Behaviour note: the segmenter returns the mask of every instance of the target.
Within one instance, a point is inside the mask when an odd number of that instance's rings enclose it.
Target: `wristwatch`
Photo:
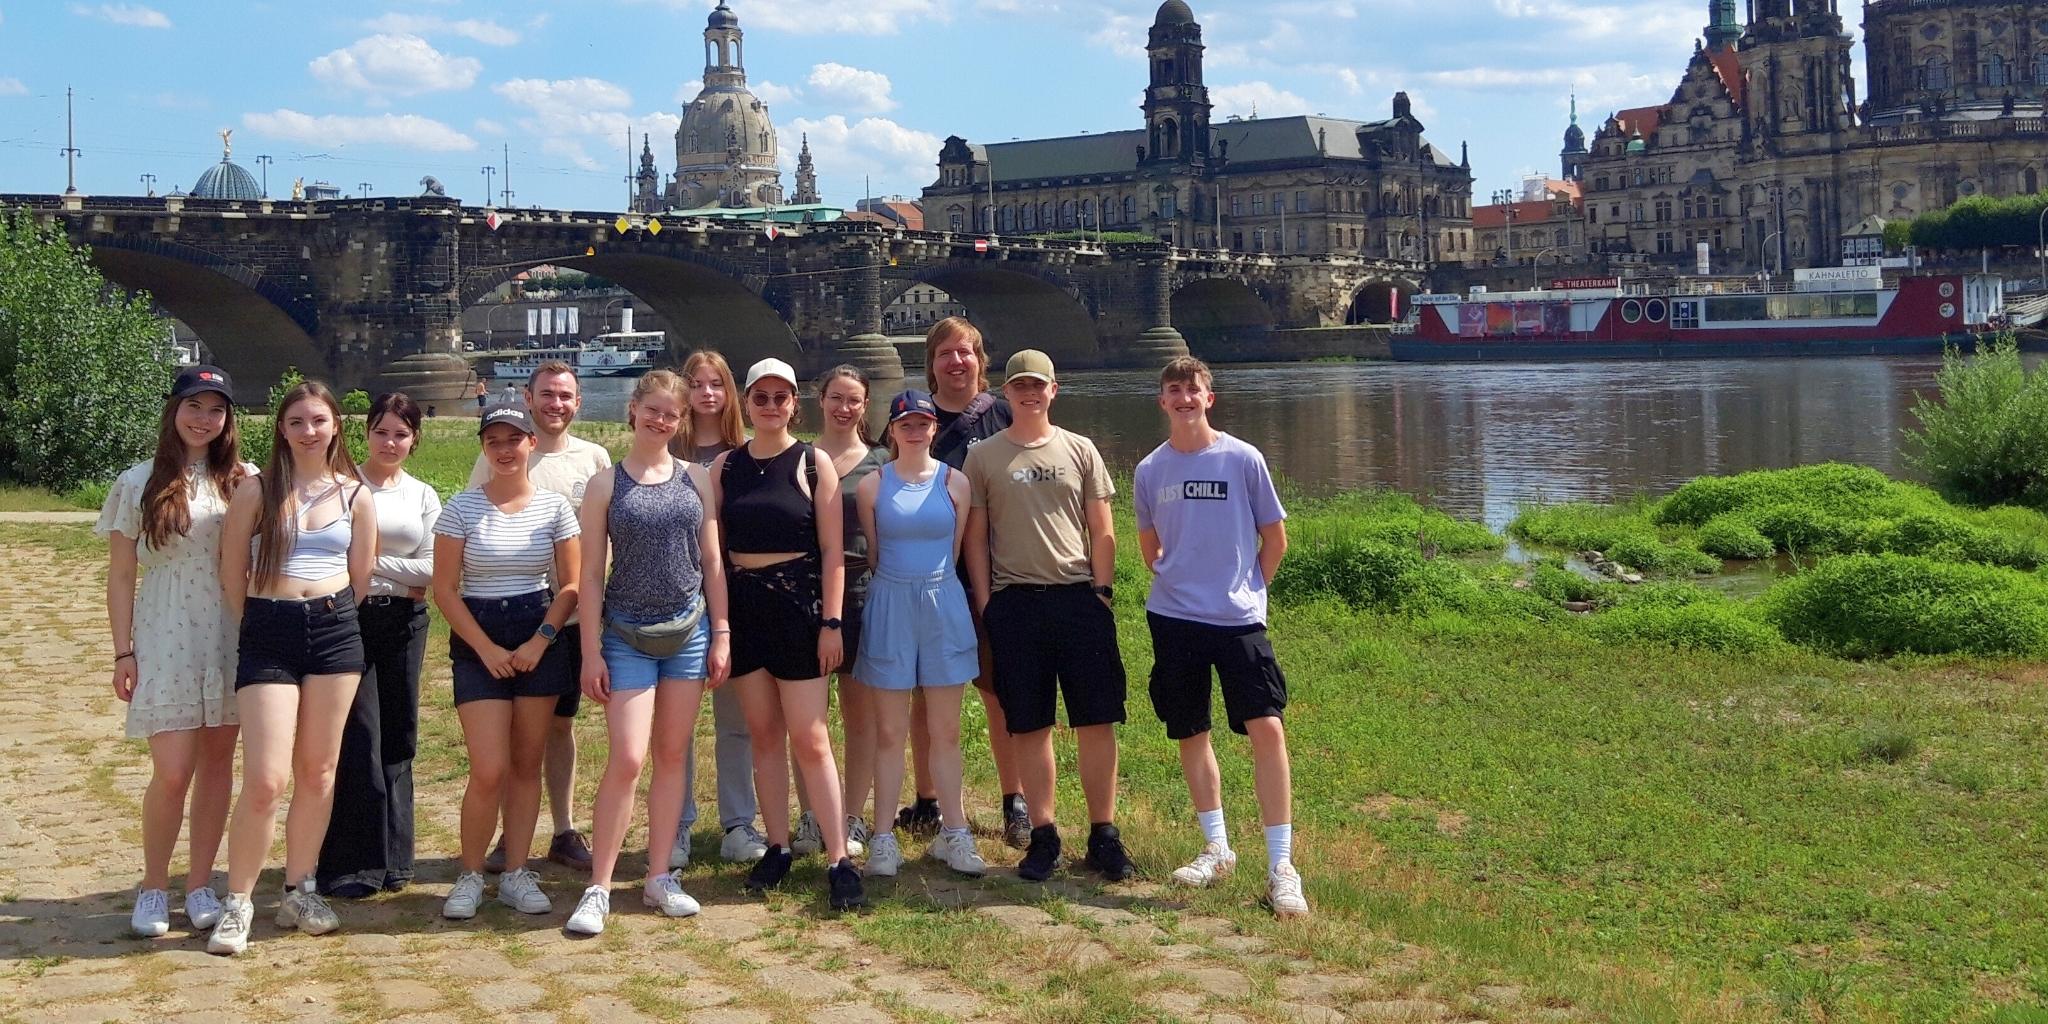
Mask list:
[[[1113,588],[1108,585],[1102,585],[1092,587],[1094,593],[1105,600],[1113,600]]]
[[[551,624],[543,622],[538,628],[536,634],[543,639],[550,645],[556,640],[559,634],[558,628]]]
[[[841,618],[827,618],[822,620],[820,628],[834,630],[841,630],[844,626]]]

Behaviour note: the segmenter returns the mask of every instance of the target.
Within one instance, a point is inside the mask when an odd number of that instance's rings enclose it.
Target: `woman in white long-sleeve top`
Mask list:
[[[318,873],[320,891],[340,898],[361,898],[406,887],[414,876],[414,809],[412,765],[417,744],[419,685],[428,631],[426,591],[432,580],[435,523],[442,505],[434,489],[405,472],[404,465],[419,443],[421,408],[402,392],[379,396],[368,414],[367,457],[359,472],[373,493],[378,521],[379,552],[359,618],[367,665],[344,728],[332,819],[321,851]]]

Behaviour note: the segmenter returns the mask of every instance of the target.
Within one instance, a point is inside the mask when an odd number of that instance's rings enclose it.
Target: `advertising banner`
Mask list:
[[[1571,316],[1572,304],[1568,302],[1554,302],[1546,305],[1544,312],[1544,321],[1543,330],[1546,335],[1557,337],[1569,334],[1571,330]]]
[[[1487,305],[1482,303],[1468,303],[1459,308],[1458,336],[1470,338],[1484,336],[1487,332]]]
[[[1486,316],[1487,334],[1497,336],[1514,335],[1514,307],[1512,303],[1488,303],[1486,307]]]
[[[539,319],[540,309],[530,308],[526,310],[527,316],[527,329],[526,333],[528,337],[534,337],[540,335]]]
[[[575,337],[579,332],[579,319],[580,307],[565,307],[563,311],[566,315],[566,325],[564,333]]]

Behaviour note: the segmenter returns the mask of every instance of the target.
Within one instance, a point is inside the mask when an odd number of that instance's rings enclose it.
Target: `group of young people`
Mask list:
[[[1053,729],[1061,699],[1075,734],[1090,827],[1084,864],[1114,881],[1136,873],[1114,823],[1126,682],[1113,613],[1113,481],[1093,442],[1052,424],[1056,367],[1034,349],[1012,355],[994,394],[980,331],[953,317],[927,336],[927,384],[890,400],[881,444],[863,438],[871,394],[860,370],[837,366],[818,381],[818,440],[799,441],[800,389],[794,369],[777,358],[755,363],[741,383],[714,351],[640,378],[626,408],[631,445],[620,459],[569,432],[582,404],[576,376],[564,363],[536,368],[519,400],[483,410],[470,487],[446,501],[403,468],[420,441],[421,409],[402,393],[378,397],[367,418],[367,460],[351,460],[333,393],[315,381],[294,386],[277,404],[267,465],[242,463],[229,379],[213,366],[182,371],[164,405],[156,453],[113,484],[97,529],[109,539],[113,689],[128,706],[128,735],[149,740],[154,770],[143,804],[144,869],[131,924],[143,936],[167,934],[170,858],[191,797],[184,913],[217,954],[244,950],[279,805],[290,792],[278,927],[322,935],[341,926],[329,900],[403,889],[414,879],[413,772],[429,598],[449,624],[452,695],[468,752],[457,877],[441,909],[452,920],[476,916],[495,873],[497,900],[529,915],[554,909],[528,859],[544,790],[553,816],[548,858],[590,874],[565,928],[598,935],[611,912],[612,884],[648,761],[646,906],[673,918],[699,912],[681,883],[696,815],[692,744],[707,689],[712,695],[721,857],[750,864],[748,889],[778,886],[799,854],[823,853],[832,907],[863,905],[865,877],[899,873],[905,834],[932,837],[924,853],[965,876],[987,872],[964,811],[961,717],[970,683],[985,703],[1007,844],[1024,849],[1017,876],[1042,882],[1059,864]],[[1266,587],[1286,550],[1285,515],[1260,452],[1210,425],[1214,378],[1199,360],[1178,358],[1159,377],[1171,437],[1137,466],[1134,483],[1141,552],[1155,575],[1146,608],[1154,649],[1150,700],[1180,752],[1205,846],[1173,880],[1206,887],[1234,869],[1210,733],[1213,672],[1231,729],[1250,737],[1268,856],[1268,903],[1283,917],[1309,912],[1293,858],[1284,679],[1265,636]],[[574,825],[575,717],[584,698],[603,707],[609,744],[588,845]],[[835,675],[843,729],[843,772],[828,723]],[[223,832],[229,847],[225,897],[211,886]],[[242,792],[228,815],[237,735],[243,749]],[[915,800],[898,811],[909,747]]]

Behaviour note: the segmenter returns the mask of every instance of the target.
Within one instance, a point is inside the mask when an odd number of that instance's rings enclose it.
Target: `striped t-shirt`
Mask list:
[[[434,526],[434,534],[463,541],[461,595],[477,599],[513,597],[548,589],[549,571],[553,563],[556,543],[579,536],[581,527],[568,499],[553,491],[537,489],[520,512],[508,515],[497,508],[478,488],[452,496]]]

